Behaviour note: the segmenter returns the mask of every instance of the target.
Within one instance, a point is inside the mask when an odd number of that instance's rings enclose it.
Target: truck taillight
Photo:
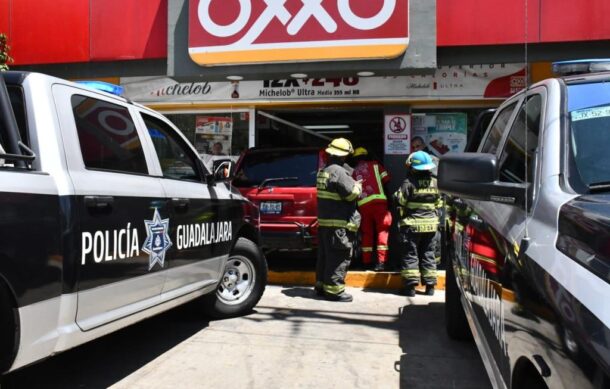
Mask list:
[[[468,237],[467,246],[471,263],[475,261],[479,263],[484,270],[491,274],[496,275],[498,274],[500,269],[503,265],[503,258],[498,249],[497,248],[497,244],[493,237],[491,232],[485,231],[481,231],[469,224],[466,228],[466,233]]]

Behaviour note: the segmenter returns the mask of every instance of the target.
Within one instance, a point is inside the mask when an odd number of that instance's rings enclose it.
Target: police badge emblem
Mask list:
[[[147,236],[142,248],[142,251],[149,254],[149,272],[153,267],[157,262],[163,269],[164,265],[166,251],[173,245],[168,233],[169,229],[169,219],[161,219],[158,209],[155,209],[153,220],[144,220]]]

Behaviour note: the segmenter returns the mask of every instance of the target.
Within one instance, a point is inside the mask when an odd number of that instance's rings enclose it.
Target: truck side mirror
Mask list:
[[[232,160],[228,159],[218,160],[214,161],[213,166],[213,176],[216,181],[227,181],[231,179],[233,175],[234,171],[235,164]]]
[[[483,153],[450,153],[441,157],[438,172],[438,186],[440,191],[455,196],[484,201],[491,201],[514,205],[523,205],[525,200],[527,184],[506,183],[498,181],[498,169],[495,155]]]

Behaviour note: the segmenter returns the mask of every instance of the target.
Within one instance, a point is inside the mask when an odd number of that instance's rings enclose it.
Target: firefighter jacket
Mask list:
[[[436,232],[439,224],[438,210],[442,205],[442,201],[436,183],[436,179],[432,177],[430,173],[409,174],[402,185],[394,195],[400,217],[399,223],[399,227],[409,227],[415,232],[421,233],[428,232]]]
[[[357,205],[356,201],[362,190],[361,184],[354,180],[347,169],[337,164],[330,164],[318,172],[317,181],[318,222],[320,227],[344,228],[356,232],[360,224],[360,216],[357,210]]]
[[[382,201],[387,203],[387,198],[384,192],[383,185],[387,183],[390,179],[390,177],[382,165],[375,161],[359,161],[353,172],[352,176],[357,180],[362,180],[362,192],[358,199],[358,208],[369,203]]]

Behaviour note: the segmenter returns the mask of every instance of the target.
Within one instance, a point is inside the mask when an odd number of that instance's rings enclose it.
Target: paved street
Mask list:
[[[18,388],[225,388],[413,388],[486,388],[490,386],[474,343],[451,342],[444,333],[443,292],[438,292],[433,298],[419,295],[411,299],[391,293],[350,288],[356,302],[349,304],[333,303],[314,298],[309,288],[269,286],[255,312],[245,317],[211,322],[201,316],[193,304],[166,313],[18,372],[11,377],[13,385]]]

